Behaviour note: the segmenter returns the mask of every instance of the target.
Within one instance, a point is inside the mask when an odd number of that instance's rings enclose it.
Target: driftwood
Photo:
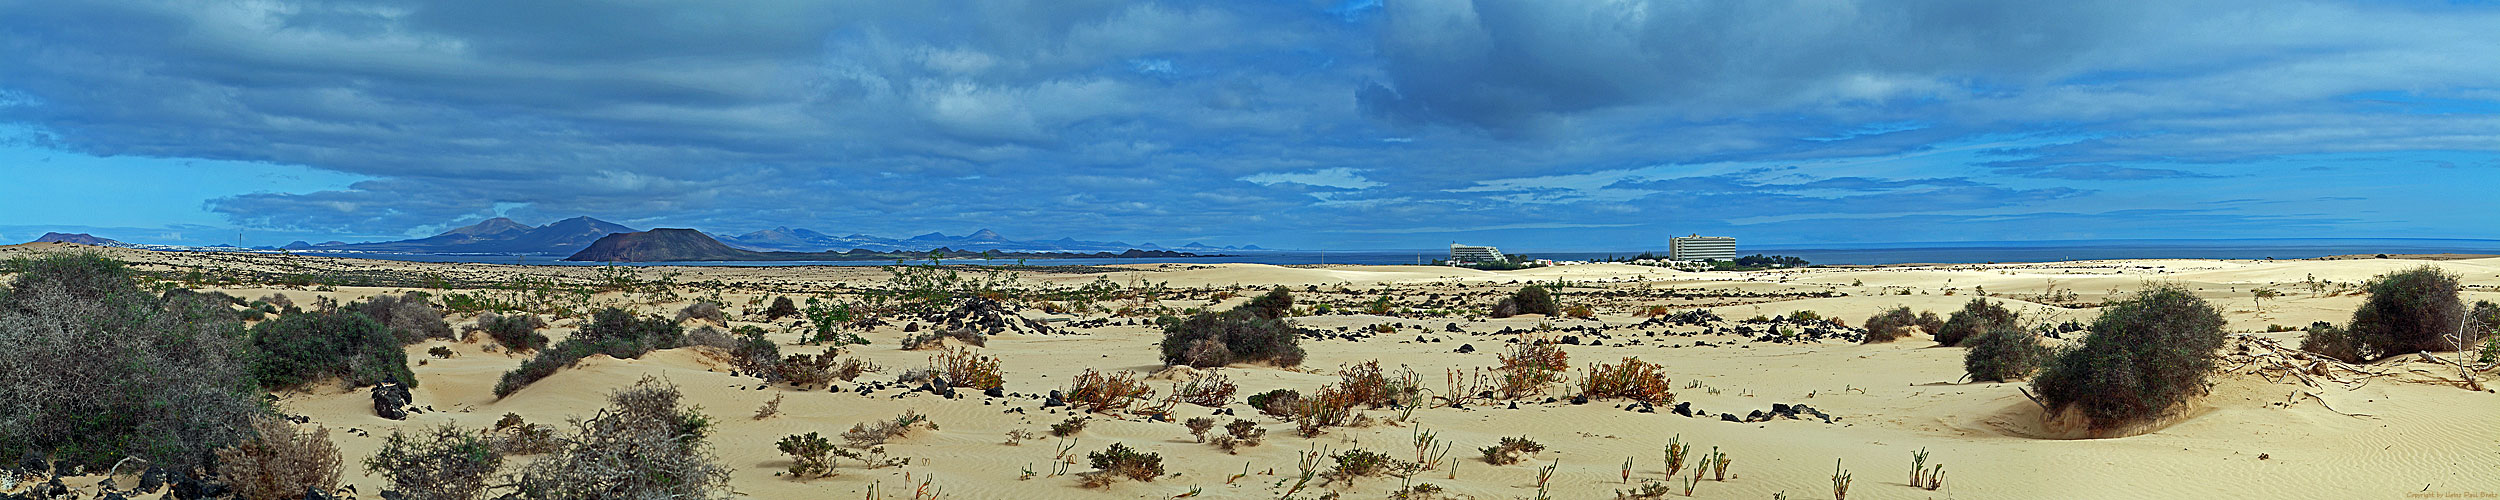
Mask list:
[[[2365,417],[2374,417],[2368,414],[2349,413],[2334,409],[2321,397],[2315,394],[2305,390],[2297,390],[2295,394],[2291,396],[2290,400],[2296,402],[2299,396],[2306,396],[2316,401],[2324,408],[2332,412],[2345,416],[2358,418]]]

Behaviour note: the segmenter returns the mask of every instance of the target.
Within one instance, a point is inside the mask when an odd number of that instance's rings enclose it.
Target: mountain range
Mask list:
[[[754,251],[729,246],[706,234],[692,229],[655,228],[649,231],[610,234],[563,260],[585,262],[751,261],[915,260],[930,257],[961,259],[977,258],[1026,259],[1196,257],[1201,255],[1165,250],[1127,249],[1121,252],[987,252],[968,250],[955,250],[944,247],[926,251],[879,251],[855,249],[844,252],[825,251],[819,252]]]
[[[843,252],[862,249],[874,252],[926,252],[932,249],[960,249],[973,252],[992,250],[1004,252],[1088,254],[1134,250],[1176,250],[1199,251],[1230,250],[1263,250],[1255,245],[1215,247],[1194,242],[1176,247],[1165,247],[1150,243],[1082,241],[1071,238],[1035,241],[1015,241],[987,228],[957,237],[936,232],[900,239],[860,234],[837,236],[802,228],[779,227],[734,236],[706,234],[705,238],[738,250],[762,252]],[[319,243],[296,241],[277,248],[285,250],[448,254],[469,253],[502,254],[575,255],[610,234],[639,232],[634,228],[587,217],[575,217],[535,227],[498,217],[423,238],[382,242],[350,243],[334,241]]]

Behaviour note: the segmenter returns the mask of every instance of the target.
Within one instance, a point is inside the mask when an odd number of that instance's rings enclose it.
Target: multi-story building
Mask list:
[[[1449,263],[1505,262],[1507,258],[1494,246],[1476,246],[1452,244],[1450,250]]]
[[[1680,261],[1725,260],[1732,260],[1736,258],[1735,237],[1705,237],[1695,234],[1690,236],[1680,237],[1672,237],[1670,243],[1670,259]]]

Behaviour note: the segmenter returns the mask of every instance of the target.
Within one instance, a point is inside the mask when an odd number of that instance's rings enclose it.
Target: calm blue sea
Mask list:
[[[2129,258],[2292,259],[2351,254],[2471,253],[2500,255],[2500,240],[2432,239],[2264,239],[2256,240],[2116,240],[1864,244],[1845,246],[1768,245],[1761,247],[1739,247],[1740,255],[1763,254],[1798,256],[1816,264],[1847,264],[2035,262]],[[1125,259],[1034,259],[1021,262],[1028,265],[1091,265],[1125,263],[1254,263],[1283,265],[1330,264],[1396,265],[1426,263],[1446,255],[1446,249],[1418,250],[1288,251],[1239,252],[1223,257]],[[340,256],[428,262],[466,262],[543,265],[604,265],[596,263],[562,262],[555,256],[392,254],[353,254]],[[1525,249],[1512,252],[1552,260],[1596,260],[1637,255],[1645,251],[1665,255],[1665,248],[1614,251],[1541,251]],[[816,265],[864,266],[889,265],[894,261],[795,261],[791,262],[679,262],[642,264],[654,265],[785,266]],[[1016,265],[1016,260],[949,260],[945,264]]]

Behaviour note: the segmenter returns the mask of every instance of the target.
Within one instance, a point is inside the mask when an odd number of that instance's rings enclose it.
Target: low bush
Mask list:
[[[815,432],[810,432],[804,435],[789,435],[777,442],[776,446],[779,451],[792,459],[793,463],[785,471],[792,476],[801,479],[824,477],[835,475],[835,457],[846,456],[849,452],[837,448],[827,439]]]
[[[768,370],[761,375],[770,381],[787,384],[800,389],[811,389],[827,386],[838,377],[836,371],[840,366],[836,352],[830,349],[823,353],[817,354],[791,354],[773,363]]]
[[[326,428],[302,433],[292,422],[265,417],[252,421],[253,437],[216,452],[218,476],[241,497],[248,500],[283,500],[301,498],[309,491],[329,492],[335,490],[341,471],[341,458]]]
[[[637,358],[651,350],[681,347],[687,344],[687,337],[679,324],[656,317],[640,318],[620,308],[611,307],[595,312],[592,319],[565,341],[538,352],[536,356],[504,375],[494,390],[498,398],[505,397],[592,354],[606,354],[619,359]]]
[[[766,321],[776,321],[781,318],[799,315],[800,311],[794,302],[785,296],[774,298],[772,303],[765,311]]]
[[[2459,349],[2450,339],[2459,329],[2466,310],[2458,295],[2459,277],[2433,266],[2425,266],[2374,277],[2364,285],[2370,296],[2353,314],[2347,328],[2356,345],[2357,360],[2365,361],[2418,352],[2449,351]]]
[[[1258,409],[1262,414],[1281,419],[1290,419],[1293,411],[1299,404],[1300,396],[1299,392],[1291,389],[1275,389],[1270,391],[1252,395],[1246,398],[1244,402]]]
[[[1633,357],[1625,357],[1620,365],[1600,363],[1589,367],[1582,377],[1581,393],[1591,399],[1614,398],[1626,398],[1654,405],[1674,404],[1675,398],[1670,391],[1670,381],[1663,374],[1663,367],[1657,364],[1645,362]]]
[[[363,301],[351,304],[346,308],[360,313],[385,326],[395,335],[400,344],[416,343],[431,338],[452,339],[452,329],[444,320],[441,312],[422,293],[409,292],[403,295],[380,294]]]
[[[1495,318],[1505,318],[1522,314],[1539,314],[1558,317],[1563,310],[1550,291],[1542,286],[1532,285],[1524,287],[1496,303],[1490,315]]]
[[[1099,473],[1141,481],[1151,481],[1165,472],[1159,453],[1150,453],[1137,451],[1119,443],[1114,443],[1108,449],[1087,454],[1089,462]]]
[[[944,329],[932,328],[900,339],[899,344],[904,350],[924,350],[944,347],[944,340],[951,339],[963,344],[977,347],[986,345],[986,335],[969,328]]]
[[[937,424],[913,409],[891,419],[857,423],[848,431],[842,434],[848,445],[854,448],[871,448],[882,445],[894,438],[909,437],[917,428],[938,429]]]
[[[1281,319],[1289,316],[1294,302],[1290,292],[1284,287],[1278,286],[1263,294],[1254,298],[1244,305],[1236,308],[1258,318],[1271,319]]]
[[[1966,341],[1965,364],[1966,372],[1974,381],[1989,382],[2001,382],[2014,380],[2029,376],[2049,354],[2049,350],[2035,334],[2015,328],[1996,328]]]
[[[1919,319],[1907,306],[1898,306],[1881,311],[1864,322],[1866,333],[1863,343],[1875,343],[1890,342],[1908,336],[1910,328],[1919,327]]]
[[[1350,365],[1340,369],[1337,390],[1358,404],[1373,408],[1378,408],[1395,404],[1403,405],[1419,400],[1423,389],[1418,375],[1411,370],[1403,368],[1395,374],[1381,369],[1378,360],[1369,360],[1363,363]]]
[[[339,377],[356,386],[367,386],[390,382],[416,388],[417,381],[410,369],[399,339],[381,324],[358,312],[330,309],[280,317],[257,324],[250,330],[253,343],[260,354],[256,360],[255,373],[261,384],[271,388],[293,387],[330,377]]]
[[[1081,415],[1072,415],[1061,422],[1049,426],[1049,432],[1051,436],[1064,438],[1073,436],[1081,432],[1089,424],[1090,420]]]
[[[705,442],[712,420],[695,409],[680,407],[681,393],[676,387],[647,377],[633,386],[609,395],[610,405],[589,418],[574,421],[574,431],[559,439],[558,449],[549,456],[525,465],[515,477],[512,485],[518,498],[536,500],[577,500],[628,498],[725,498],[728,494],[729,469],[708,451]]]
[[[1520,437],[1502,437],[1496,446],[1479,448],[1486,462],[1493,465],[1506,465],[1518,463],[1528,456],[1540,452],[1546,448],[1541,444],[1522,436]]]
[[[544,320],[535,314],[525,313],[499,314],[488,311],[477,317],[474,329],[483,332],[493,341],[507,351],[516,352],[525,352],[545,349],[550,339],[537,331],[547,326]]]
[[[554,430],[546,426],[527,422],[519,415],[514,413],[506,413],[495,425],[489,434],[490,443],[497,454],[508,456],[522,456],[549,453],[558,450],[560,444]]]
[[[395,429],[375,454],[363,461],[367,473],[382,476],[391,489],[411,499],[428,500],[465,500],[479,498],[488,486],[488,482],[503,462],[503,457],[487,437],[463,431],[450,424],[426,429],[412,436]]]
[[[1392,468],[1397,466],[1398,461],[1384,453],[1358,449],[1350,449],[1334,456],[1335,465],[1329,473],[1332,478],[1346,481],[1350,484],[1357,478],[1378,476],[1391,472]]]
[[[930,357],[931,369],[951,386],[987,389],[1003,387],[1004,381],[998,359],[980,354],[969,348],[955,347],[939,353]]]
[[[1563,373],[1570,368],[1567,354],[1556,345],[1539,341],[1513,344],[1509,352],[1496,355],[1500,362],[1498,391],[1503,398],[1514,399],[1530,397],[1544,393],[1548,386],[1560,380]]]
[[[1940,328],[1930,333],[1940,345],[1957,346],[1970,337],[1998,328],[2017,328],[2017,315],[2012,311],[1998,304],[1992,303],[1980,298],[1974,298],[1960,310],[1953,312]]]
[[[48,455],[60,462],[100,470],[132,455],[172,470],[193,470],[206,462],[212,451],[248,436],[252,417],[266,413],[253,371],[251,345],[241,322],[228,311],[226,303],[202,294],[168,292],[162,296],[143,291],[128,267],[95,253],[57,253],[38,258],[15,258],[0,264],[16,278],[0,290],[0,355],[0,458]]]
[[[2314,322],[2305,330],[2305,334],[2300,346],[2301,350],[2317,354],[2341,361],[2352,363],[2362,362],[2363,358],[2360,345],[2350,332],[2327,322]]]
[[[1932,311],[1923,311],[1919,313],[1915,324],[1919,327],[1922,332],[1925,332],[1932,336],[1938,332],[1942,331],[1945,320],[1938,316]]]
[[[725,349],[730,356],[732,365],[744,372],[763,378],[768,378],[782,358],[778,343],[766,337],[766,331],[762,328],[749,325],[732,329],[727,340],[729,347]],[[689,334],[690,339],[696,336]]]
[[[1160,345],[1163,361],[1168,365],[1185,365],[1202,368],[1227,366],[1232,363],[1264,363],[1282,367],[1299,366],[1306,354],[1299,344],[1299,332],[1281,319],[1266,316],[1270,311],[1254,307],[1260,302],[1255,301],[1250,305],[1223,312],[1204,312],[1184,318],[1167,316],[1157,319],[1165,335]]]
[[[1362,397],[1339,385],[1323,386],[1307,396],[1298,398],[1290,412],[1292,419],[1297,425],[1297,430],[1305,437],[1317,436],[1327,427],[1343,426],[1354,420],[1356,408],[1364,403]]]
[[[1175,384],[1172,393],[1179,401],[1210,408],[1218,408],[1228,405],[1238,388],[1229,378],[1218,370],[1209,370],[1194,374],[1190,379]]]
[[[692,319],[708,321],[712,323],[725,325],[729,322],[727,315],[719,305],[706,301],[698,301],[683,308],[677,312],[675,320],[682,323],[687,320]]]
[[[2087,329],[2090,333],[2078,346],[2060,352],[2030,384],[2053,415],[2065,411],[2078,411],[2094,430],[2112,429],[2138,419],[2158,418],[2207,391],[2206,378],[2215,366],[2215,351],[2224,342],[2224,320],[2212,305],[2176,285],[2160,285],[2108,305]]]
[[[1150,399],[1155,391],[1133,373],[1123,372],[1107,375],[1088,368],[1073,379],[1064,394],[1066,401],[1072,409],[1097,413],[1117,413],[1125,410],[1138,401]]]
[[[1260,446],[1266,431],[1250,420],[1236,419],[1225,426],[1226,434],[1214,438],[1212,443],[1230,453],[1238,454],[1238,448]]]

